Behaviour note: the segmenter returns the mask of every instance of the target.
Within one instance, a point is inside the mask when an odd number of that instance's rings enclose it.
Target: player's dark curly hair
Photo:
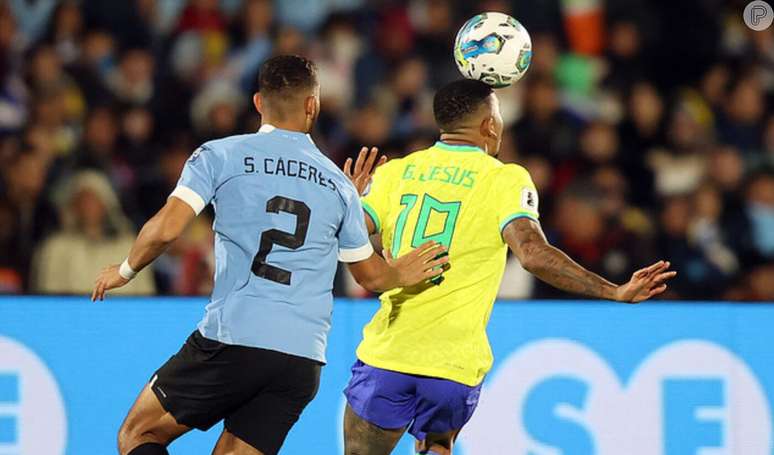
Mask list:
[[[294,55],[279,55],[271,58],[265,61],[260,68],[259,73],[259,90],[263,95],[280,94],[288,94],[294,90],[301,88],[311,88],[318,84],[316,65],[311,61],[303,57]]]
[[[454,129],[470,115],[479,109],[479,108],[493,92],[492,87],[478,80],[463,79],[448,84],[439,89],[434,98],[433,105],[434,117],[439,128],[443,131],[449,131]]]

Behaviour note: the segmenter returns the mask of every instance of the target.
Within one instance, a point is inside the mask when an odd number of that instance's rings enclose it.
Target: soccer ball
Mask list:
[[[507,14],[495,12],[489,12],[476,15],[465,23],[456,36],[454,48],[454,57],[459,70],[466,78],[480,80],[496,88],[506,87],[522,78],[530,65],[532,53],[531,38],[526,29],[515,19]]]

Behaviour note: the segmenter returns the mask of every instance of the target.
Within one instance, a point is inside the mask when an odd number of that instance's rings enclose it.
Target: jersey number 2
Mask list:
[[[295,215],[297,219],[294,233],[290,233],[276,229],[268,229],[261,234],[259,250],[253,260],[251,270],[256,276],[285,285],[290,285],[292,273],[287,270],[268,264],[267,257],[275,244],[294,250],[298,249],[304,244],[308,229],[311,210],[304,202],[280,196],[276,196],[267,201],[266,209],[267,213],[279,213],[280,211]]]

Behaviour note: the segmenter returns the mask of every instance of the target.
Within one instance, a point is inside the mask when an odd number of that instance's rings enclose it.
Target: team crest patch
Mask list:
[[[538,196],[536,191],[532,189],[528,188],[523,188],[521,196],[521,203],[522,209],[529,211],[536,212],[538,211]]]

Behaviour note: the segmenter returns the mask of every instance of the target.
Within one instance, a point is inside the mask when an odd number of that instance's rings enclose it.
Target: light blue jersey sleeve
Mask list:
[[[339,250],[338,257],[340,261],[345,263],[358,262],[369,258],[373,252],[364,219],[362,206],[359,198],[353,193],[347,202],[346,211],[340,228],[338,233],[339,245]]]
[[[180,199],[187,203],[194,211],[198,215],[204,208],[213,199],[224,164],[224,159],[218,152],[204,145],[195,150],[185,164],[176,188],[171,195]]]

